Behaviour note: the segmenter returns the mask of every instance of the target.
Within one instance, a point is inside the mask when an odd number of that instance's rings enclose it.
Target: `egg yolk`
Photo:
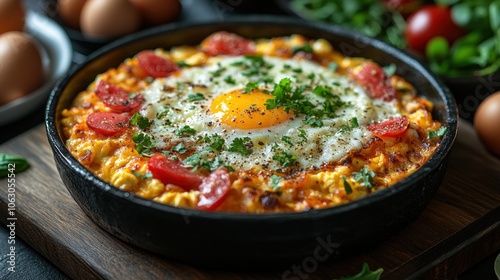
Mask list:
[[[279,124],[287,120],[291,117],[291,113],[287,113],[281,108],[277,108],[269,110],[267,109],[265,104],[267,100],[271,98],[271,95],[255,90],[247,93],[243,93],[243,90],[236,90],[220,95],[212,101],[210,109],[213,115],[217,117],[221,122],[229,126],[242,129],[251,129],[269,127]]]

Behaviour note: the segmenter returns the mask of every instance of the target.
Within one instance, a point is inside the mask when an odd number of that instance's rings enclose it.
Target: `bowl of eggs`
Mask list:
[[[175,21],[180,16],[181,10],[181,4],[179,0],[113,0],[109,1],[103,0],[59,0],[47,6],[56,8],[54,10],[46,13],[62,26],[74,43],[77,50],[85,54],[89,53],[117,38],[136,32],[143,29]]]
[[[399,50],[383,42],[340,27],[282,17],[260,16],[244,16],[237,19],[192,23],[173,23],[148,29],[114,41],[95,52],[58,82],[50,97],[46,112],[47,135],[60,176],[75,201],[94,222],[114,236],[138,247],[172,259],[205,266],[250,268],[289,265],[318,254],[318,250],[332,258],[342,257],[380,242],[414,220],[426,207],[440,186],[457,131],[457,109],[449,90],[423,64]],[[320,130],[321,121],[314,118],[295,118],[283,107],[275,114],[267,98],[271,91],[259,89],[260,84],[270,83],[267,79],[245,83],[236,91],[230,90],[216,98],[209,94],[218,88],[240,83],[240,77],[248,75],[272,75],[280,78],[272,92],[295,92],[284,75],[295,76],[328,84],[315,90],[316,94],[330,99],[331,106],[342,106],[345,111],[360,110],[357,118],[349,117],[337,133],[325,131],[325,142],[343,133],[358,131],[365,120],[361,115],[376,108],[367,105],[351,106],[321,89],[352,84],[349,80],[321,79],[344,67],[341,57],[354,50],[356,56],[397,67],[397,73],[411,83],[417,92],[431,102],[421,101],[408,104],[408,108],[422,108],[445,128],[433,127],[436,131],[422,137],[436,150],[418,170],[392,186],[356,200],[331,207],[308,207],[304,204],[321,206],[327,201],[317,198],[293,204],[298,211],[270,211],[278,208],[282,200],[293,197],[303,198],[306,192],[287,188],[286,184],[302,184],[305,180],[289,179],[281,172],[258,172],[250,176],[240,172],[238,183],[248,186],[242,191],[227,186],[236,178],[224,160],[240,159],[243,165],[252,165],[286,170],[295,168],[309,157],[308,152],[294,156],[278,149],[291,142],[297,143],[294,153],[306,150],[321,152],[316,143],[301,144]],[[340,59],[338,64],[321,67],[305,62],[301,69],[293,62],[279,64],[279,59],[241,54],[262,50],[250,40],[291,36],[295,34],[316,40],[317,44],[286,50],[280,38],[267,45],[278,53],[288,53],[300,61],[313,58]],[[340,189],[333,193],[342,197],[366,188],[375,174],[364,168],[352,177],[338,175]],[[224,56],[204,73],[192,66],[206,58],[208,53],[221,52],[242,55],[237,59]],[[268,137],[280,129],[297,133],[273,143],[266,140],[251,142],[249,137]],[[209,114],[199,121],[185,122],[198,108],[217,112],[219,120],[208,121]],[[408,125],[403,118],[391,119],[391,136],[401,135]],[[159,142],[180,138],[165,151],[153,154],[152,142]],[[229,156],[205,161],[199,161],[201,153],[214,154],[217,150]],[[251,184],[264,179],[270,187],[257,196],[259,189]],[[357,160],[339,161],[338,170],[355,167]],[[350,136],[339,142],[338,146],[353,145],[360,136]],[[194,166],[213,169],[212,173],[189,173]],[[255,152],[262,145],[275,155],[266,162],[266,153]],[[364,74],[384,76],[380,68],[371,68]],[[350,102],[369,100],[346,89],[351,93]],[[399,94],[412,92],[401,80]],[[193,154],[188,165],[185,154],[199,148],[200,154]],[[268,212],[252,211],[253,200]],[[251,134],[254,128],[263,125],[266,132]],[[194,146],[181,146],[183,139],[192,139]],[[149,191],[138,194],[132,190],[147,186]],[[178,157],[184,157],[187,168],[178,165]],[[244,208],[232,204],[232,200],[249,204]],[[249,106],[237,115],[225,119],[242,107]],[[311,192],[315,189],[312,177],[308,177]],[[389,94],[378,98],[390,100],[396,96]],[[196,82],[174,80],[192,77]],[[228,125],[226,130],[216,130],[218,125]],[[175,64],[167,58],[182,57]],[[413,132],[410,137],[421,137],[422,133]],[[142,164],[147,161],[139,153],[148,158],[149,168]],[[146,91],[138,91],[141,86],[149,86]],[[300,103],[306,107],[317,101]],[[312,75],[306,71],[325,71]],[[216,211],[226,206],[231,211]],[[177,128],[170,132],[164,125]],[[315,57],[322,51],[329,55]],[[175,97],[185,91],[185,98]],[[210,99],[213,105],[202,105]],[[392,162],[405,162],[393,157]],[[353,57],[352,64],[361,61]],[[204,86],[211,82],[215,88]],[[109,182],[98,174],[109,177]],[[97,165],[104,167],[95,172]]]
[[[70,41],[64,31],[53,21],[39,14],[26,11],[20,0],[7,0],[0,3],[0,82],[2,86],[0,90],[0,125],[8,124],[28,114],[45,102],[54,84],[70,67],[72,60],[72,49]]]

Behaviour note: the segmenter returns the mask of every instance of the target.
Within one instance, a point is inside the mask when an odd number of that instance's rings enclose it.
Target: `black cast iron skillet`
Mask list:
[[[72,196],[87,215],[108,232],[123,240],[139,247],[173,259],[206,266],[216,266],[226,268],[288,265],[319,253],[336,259],[381,241],[414,220],[428,204],[439,187],[445,172],[449,153],[457,133],[457,111],[452,97],[446,87],[430,73],[426,67],[403,52],[380,41],[362,36],[350,30],[296,19],[262,16],[249,16],[231,20],[206,23],[176,23],[147,30],[114,42],[95,52],[81,65],[75,68],[57,84],[49,99],[46,111],[46,124],[47,134],[61,178]],[[413,84],[419,92],[435,103],[434,117],[449,128],[436,152],[428,162],[412,175],[398,184],[355,202],[334,208],[297,213],[265,214],[212,213],[173,207],[152,202],[112,187],[86,170],[66,149],[60,123],[60,112],[68,107],[74,96],[94,80],[96,76],[142,50],[181,45],[194,45],[210,34],[222,30],[234,32],[248,38],[256,38],[300,34],[310,38],[325,38],[337,49],[347,55],[370,58],[382,65],[393,63],[397,66],[397,73]]]

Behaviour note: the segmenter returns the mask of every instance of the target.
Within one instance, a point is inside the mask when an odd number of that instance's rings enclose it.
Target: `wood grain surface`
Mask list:
[[[462,121],[444,181],[431,203],[415,221],[380,244],[340,260],[305,260],[294,267],[277,269],[273,271],[232,271],[230,267],[224,271],[199,268],[154,255],[120,241],[97,226],[85,215],[69,194],[59,177],[42,125],[0,146],[0,152],[20,155],[26,157],[32,166],[26,171],[15,176],[15,214],[16,234],[57,266],[70,277],[76,279],[333,279],[359,272],[363,263],[368,263],[371,269],[384,268],[382,279],[451,279],[496,251],[500,250],[500,160],[485,151],[477,138],[471,125]],[[2,223],[8,223],[7,179],[0,179],[0,215]]]

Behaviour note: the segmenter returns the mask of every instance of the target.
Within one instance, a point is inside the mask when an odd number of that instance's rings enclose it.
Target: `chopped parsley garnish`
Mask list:
[[[144,174],[139,173],[135,171],[132,171],[132,173],[133,175],[142,179],[149,179],[153,177],[151,172],[148,171]]]
[[[165,111],[159,112],[157,113],[156,116],[157,119],[161,119],[165,117],[169,112],[169,110],[167,109],[163,110]]]
[[[220,151],[219,152],[223,150],[225,142],[225,140],[218,135],[217,134],[213,134],[211,138],[209,136],[205,136],[204,141],[205,139],[205,142],[210,144],[210,148],[216,151]]]
[[[130,120],[130,123],[133,125],[137,125],[140,129],[144,130],[150,127],[152,123],[152,121],[145,117],[140,114],[136,113],[135,113]]]
[[[274,154],[272,158],[274,160],[278,161],[281,165],[283,167],[288,167],[292,165],[297,159],[297,157],[296,156],[291,154],[289,150],[285,151],[282,151]]]
[[[243,93],[248,93],[253,91],[254,89],[258,89],[259,85],[257,82],[249,82],[248,84],[247,82],[245,89]]]
[[[218,64],[219,68],[210,74],[214,75],[212,76],[215,77],[220,77],[222,74],[226,69],[225,67],[221,67],[219,63],[219,66]]]
[[[309,53],[313,52],[313,49],[311,45],[307,44],[304,45],[299,47],[292,47],[292,51],[294,54],[298,52],[309,52]]]
[[[351,128],[355,128],[359,127],[359,125],[358,121],[356,117],[354,117],[350,119],[350,122]]]
[[[229,166],[228,166],[218,157],[216,157],[212,159],[208,159],[203,157],[203,153],[195,153],[188,157],[183,160],[183,164],[188,167],[192,167],[193,171],[201,168],[205,169],[210,172],[214,171],[220,167],[226,167],[229,171],[233,171],[234,169]]]
[[[392,76],[396,73],[397,69],[397,66],[394,64],[392,63],[388,65],[383,67],[383,70],[388,77]]]
[[[175,132],[177,136],[181,136],[181,137],[185,136],[194,135],[196,134],[196,130],[192,128],[191,127],[186,125],[187,126],[185,126],[181,128],[176,130]]]
[[[152,153],[151,150],[154,146],[149,135],[144,133],[135,133],[132,137],[133,140],[136,146],[136,149],[138,153],[144,156],[151,156]]]
[[[205,100],[205,98],[203,94],[201,93],[197,93],[195,94],[189,94],[188,96],[188,100],[189,102],[193,102],[198,101]]]
[[[270,179],[269,186],[271,186],[274,190],[274,191],[278,192],[280,190],[279,185],[283,182],[283,178],[275,174],[273,174]]]
[[[282,107],[287,113],[292,111],[297,115],[306,115],[306,123],[314,127],[319,127],[323,125],[321,118],[333,118],[337,116],[335,112],[340,108],[349,104],[342,101],[339,96],[332,93],[332,88],[325,86],[318,86],[313,89],[314,94],[325,99],[322,103],[313,104],[303,92],[308,88],[303,86],[300,87],[292,88],[290,78],[282,78],[279,83],[275,84],[272,94],[273,98],[266,100],[266,107],[268,110]]]
[[[187,152],[187,148],[185,147],[183,143],[180,143],[172,147],[172,150],[177,152],[181,154],[185,154],[183,153]]]
[[[304,141],[302,142],[306,142],[307,141],[307,137],[306,133],[304,129],[298,129],[300,133],[299,132],[299,137]]]
[[[356,117],[354,117],[349,120],[349,125],[347,124],[342,124],[339,130],[338,129],[338,133],[343,133],[351,131],[354,127],[355,128],[359,127],[359,125],[358,121]]]
[[[434,130],[429,131],[428,137],[429,139],[437,137],[441,137],[445,135],[447,131],[447,127],[442,126],[436,131],[432,131]]]
[[[182,68],[183,67],[188,67],[192,65],[190,65],[184,61],[179,61],[178,60],[177,65]]]
[[[334,62],[333,62],[331,63],[330,63],[328,67],[329,71],[334,72],[337,70],[338,66],[338,64]]]
[[[342,124],[339,130],[338,129],[338,133],[342,133],[349,132],[351,130],[349,126],[345,124]]]
[[[293,146],[294,145],[292,141],[291,142],[291,137],[284,135],[281,140],[285,143],[291,146]]]
[[[225,77],[224,80],[225,82],[229,84],[234,85],[236,84],[236,81],[232,78],[233,77],[229,75]]]
[[[360,185],[365,187],[370,188],[374,186],[373,179],[375,177],[375,173],[369,169],[365,167],[364,167],[359,171],[361,172],[353,172],[354,178],[357,182],[361,181]]]
[[[347,181],[347,180],[346,176],[343,176],[343,183],[346,194],[351,194],[353,191],[350,185]]]
[[[245,137],[243,138],[235,138],[231,144],[228,150],[228,151],[233,152],[235,152],[244,155],[248,155],[252,154],[253,150],[252,151],[253,144],[250,138],[249,137]]]

